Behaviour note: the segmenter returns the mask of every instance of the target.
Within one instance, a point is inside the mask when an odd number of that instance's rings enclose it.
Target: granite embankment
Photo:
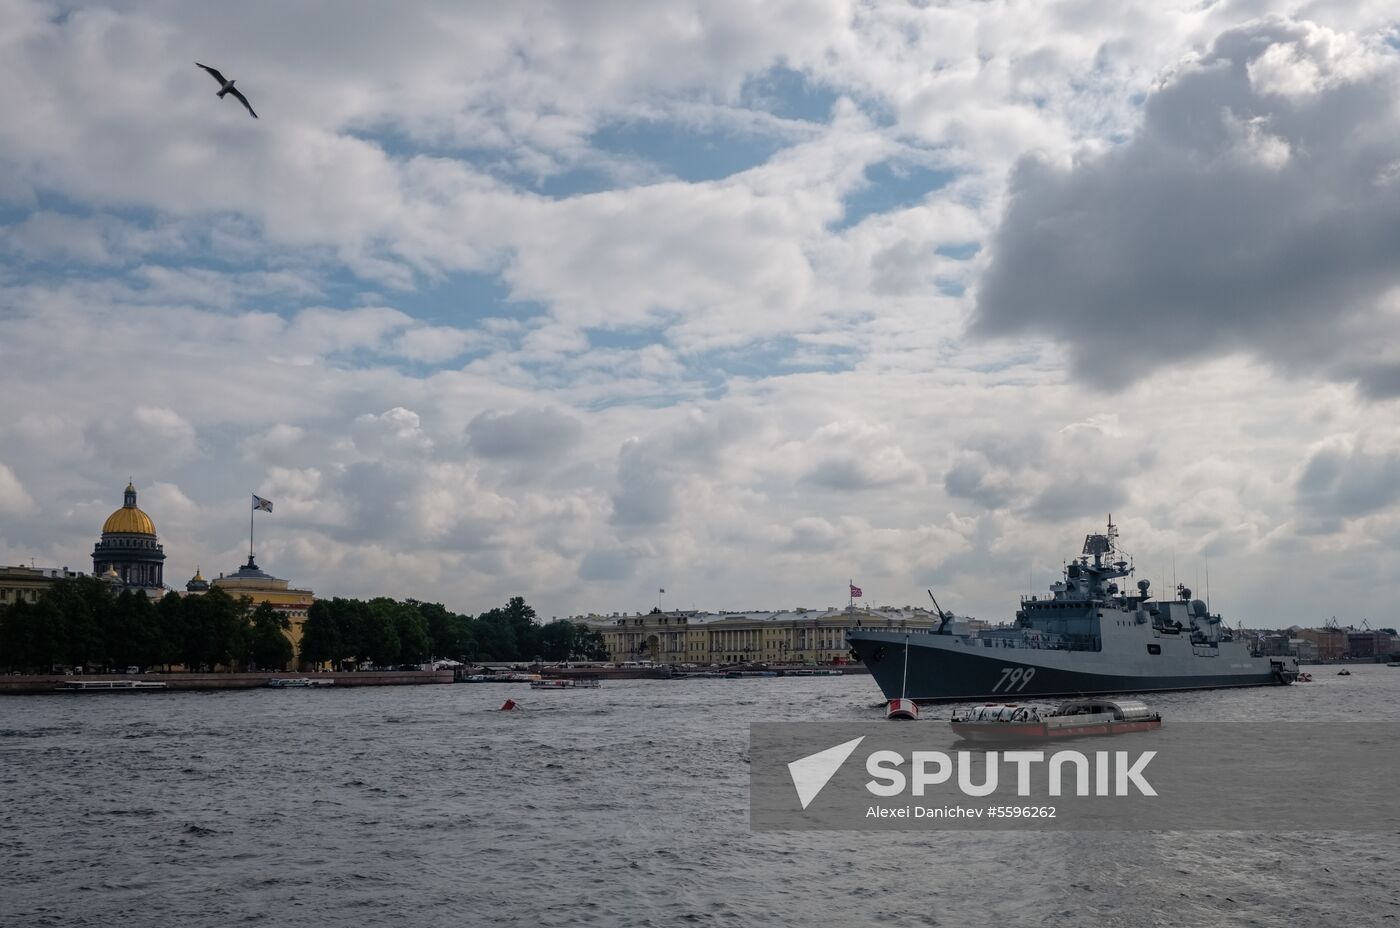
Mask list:
[[[231,673],[177,673],[49,675],[16,675],[0,676],[0,695],[14,695],[57,692],[67,683],[119,680],[165,683],[165,690],[221,690],[265,687],[272,679],[303,678],[332,681],[335,686],[366,686],[448,684],[453,682],[452,671],[380,671],[303,673],[281,672]]]

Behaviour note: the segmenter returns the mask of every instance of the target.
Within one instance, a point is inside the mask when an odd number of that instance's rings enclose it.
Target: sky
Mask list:
[[[666,608],[777,609],[841,605],[853,580],[871,605],[940,604],[993,622],[1011,618],[1019,595],[1044,589],[1111,513],[1139,573],[1163,593],[1180,581],[1204,593],[1232,625],[1394,624],[1400,525],[1400,30],[1394,5],[1380,2],[745,2],[143,3],[0,2],[0,562],[91,569],[91,546],[131,477],[165,547],[167,584],[235,570],[246,556],[250,492],[275,501],[258,522],[259,565],[320,595],[417,597],[474,614],[522,594],[544,617]],[[255,121],[194,62],[234,77],[260,116]]]

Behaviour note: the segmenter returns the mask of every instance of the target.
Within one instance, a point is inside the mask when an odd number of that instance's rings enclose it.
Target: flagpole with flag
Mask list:
[[[272,501],[262,498],[253,492],[250,513],[250,533],[249,566],[254,566],[254,514],[258,511],[264,511],[270,513],[274,510]]]

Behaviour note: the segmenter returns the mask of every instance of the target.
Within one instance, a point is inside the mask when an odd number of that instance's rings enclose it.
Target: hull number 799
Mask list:
[[[1036,671],[1035,667],[1019,668],[1006,667],[1002,669],[1000,678],[990,692],[1019,692],[1023,690],[1033,677]]]

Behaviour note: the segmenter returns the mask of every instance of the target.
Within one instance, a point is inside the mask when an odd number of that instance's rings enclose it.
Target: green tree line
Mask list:
[[[520,597],[512,597],[507,604],[474,617],[453,613],[440,604],[382,598],[363,600],[338,597],[313,603],[303,626],[301,658],[311,664],[338,667],[368,663],[379,665],[422,662],[430,657],[450,658],[470,663],[492,661],[528,662],[538,658],[552,662],[574,660],[602,660],[608,657],[602,636],[584,625],[560,619],[541,625],[534,610]]]
[[[284,633],[289,626],[287,618],[266,603],[253,608],[247,598],[234,599],[217,587],[200,596],[166,596],[155,604],[142,592],[123,591],[114,596],[105,582],[87,577],[61,580],[45,591],[37,602],[17,601],[0,610],[0,666],[13,670],[48,671],[57,666],[121,670],[130,666],[151,669],[181,664],[190,670],[211,670],[218,665],[248,669],[282,670],[293,660],[293,647]]]
[[[182,665],[188,670],[239,669],[286,670],[294,658],[286,617],[266,603],[253,608],[247,598],[234,599],[217,587],[197,596],[168,595],[154,603],[142,592],[124,591],[114,596],[106,582],[87,577],[61,580],[45,591],[37,602],[20,601],[0,608],[0,669],[47,672],[58,666],[111,670],[135,666],[146,670]],[[602,635],[584,625],[559,619],[543,625],[521,596],[475,617],[452,613],[441,604],[382,598],[363,600],[337,598],[314,602],[303,625],[300,660],[316,667],[417,665],[431,658],[452,658],[466,662],[600,660],[607,657]]]

